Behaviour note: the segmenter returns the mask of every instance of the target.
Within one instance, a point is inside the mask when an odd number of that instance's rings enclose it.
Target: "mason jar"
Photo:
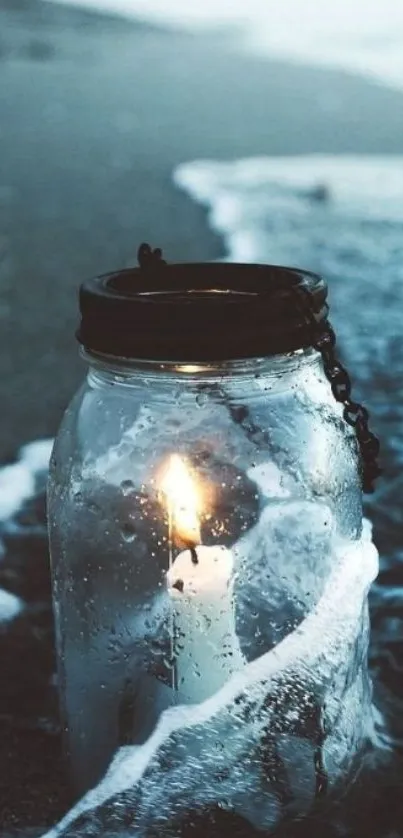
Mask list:
[[[75,787],[81,791],[97,783],[120,745],[145,744],[166,710],[176,705],[229,704],[232,684],[257,680],[281,719],[280,746],[273,732],[264,739],[272,755],[262,760],[259,741],[252,741],[247,756],[256,788],[270,764],[267,799],[278,797],[290,804],[327,792],[351,773],[371,730],[371,692],[367,669],[368,619],[366,594],[376,571],[376,552],[367,531],[363,533],[361,474],[356,437],[333,394],[320,353],[313,346],[312,322],[327,327],[326,285],[320,277],[295,269],[222,263],[167,265],[159,261],[146,267],[116,272],[84,283],[80,293],[81,321],[78,336],[88,375],[65,413],[54,447],[49,484],[49,520],[61,706],[70,768]],[[271,804],[261,815],[238,794],[234,804],[251,818],[273,819]],[[256,739],[262,736],[261,724],[256,723]]]

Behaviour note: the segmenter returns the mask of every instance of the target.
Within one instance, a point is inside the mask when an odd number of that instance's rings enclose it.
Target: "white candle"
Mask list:
[[[187,549],[178,555],[167,575],[168,590],[172,600],[174,635],[174,655],[176,674],[176,684],[179,700],[187,703],[200,702],[218,691],[235,671],[241,669],[245,663],[236,634],[232,590],[233,557],[231,551],[223,546],[199,546],[192,551]]]
[[[172,607],[172,650],[175,668],[175,687],[180,701],[188,703],[199,702],[209,697],[222,687],[234,671],[241,669],[245,663],[236,634],[233,595],[233,556],[230,550],[222,546],[200,546],[200,517],[202,505],[201,491],[188,466],[178,455],[172,455],[160,483],[167,505],[169,522],[170,566],[167,575],[167,585]],[[184,548],[174,560],[172,550],[174,546]]]

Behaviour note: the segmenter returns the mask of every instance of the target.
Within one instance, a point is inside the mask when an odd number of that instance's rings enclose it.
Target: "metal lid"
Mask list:
[[[142,245],[139,251],[140,267],[111,273],[83,282],[80,291],[81,322],[77,335],[79,341],[89,351],[116,357],[170,361],[214,361],[258,357],[288,352],[311,345],[313,341],[313,325],[326,320],[328,309],[326,302],[327,286],[321,276],[294,268],[266,265],[223,263],[167,264],[162,260],[160,251],[152,252],[148,245]]]

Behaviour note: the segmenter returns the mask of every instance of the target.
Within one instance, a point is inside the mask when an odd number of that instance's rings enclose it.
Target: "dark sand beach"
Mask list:
[[[74,339],[77,317],[76,291],[81,278],[134,263],[138,244],[145,239],[163,248],[168,260],[215,259],[224,253],[221,241],[208,229],[204,211],[172,186],[172,170],[180,163],[197,158],[228,159],[246,155],[320,152],[403,153],[403,95],[345,73],[320,70],[240,54],[228,37],[191,36],[31,0],[0,0],[0,395],[1,399],[0,460],[12,455],[21,443],[54,433],[62,412],[84,372]],[[4,681],[0,694],[0,835],[18,835],[18,826],[31,828],[24,835],[41,834],[41,826],[52,823],[67,806],[68,799],[62,773],[59,735],[51,732],[47,718],[57,715],[48,703],[48,680],[53,667],[45,522],[43,496],[24,513],[28,536],[13,534],[9,539],[0,582],[34,605],[31,615],[16,622],[11,639],[0,633]],[[42,613],[36,604],[44,600],[48,605]]]
[[[163,247],[168,259],[187,260],[219,257],[222,243],[208,230],[203,211],[175,189],[170,178],[177,163],[203,157],[227,159],[244,155],[310,152],[403,152],[403,95],[344,73],[313,69],[241,55],[227,38],[177,34],[143,24],[100,16],[35,0],[0,0],[0,391],[1,397],[0,458],[10,455],[21,442],[54,433],[62,411],[83,374],[74,339],[77,316],[76,290],[81,278],[133,263],[138,243],[145,238]]]

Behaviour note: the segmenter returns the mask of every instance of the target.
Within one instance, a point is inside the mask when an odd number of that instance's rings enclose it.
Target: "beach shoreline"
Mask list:
[[[0,9],[2,88],[0,94],[0,158],[2,165],[0,188],[0,395],[3,408],[0,431],[0,460],[10,455],[23,442],[53,434],[68,401],[85,373],[73,338],[77,323],[77,286],[84,277],[134,263],[137,247],[144,239],[163,248],[167,259],[182,261],[221,258],[224,254],[222,241],[208,227],[205,210],[175,188],[172,176],[177,165],[197,158],[232,159],[246,156],[319,152],[394,153],[403,152],[403,94],[338,71],[314,69],[242,54],[224,38],[185,34],[33,0],[1,0]]]
[[[65,406],[85,374],[74,335],[78,320],[77,291],[79,282],[87,276],[134,264],[138,245],[144,240],[161,247],[170,261],[208,260],[225,257],[224,242],[208,225],[207,210],[174,185],[173,173],[180,164],[202,158],[222,160],[264,155],[288,155],[316,153],[395,154],[403,152],[403,94],[349,74],[241,54],[227,37],[186,34],[34,0],[0,0],[0,254],[0,461],[13,457],[20,444],[54,434]],[[44,632],[41,613],[34,613],[35,631],[27,645],[25,624],[17,625],[11,642],[3,635],[3,668],[9,675],[2,693],[0,768],[1,796],[7,801],[3,828],[15,837],[23,827],[38,834],[61,815],[70,801],[64,784],[59,732],[46,728],[44,689],[37,667],[39,638]],[[21,566],[29,569],[27,593],[50,600],[44,493],[22,515],[21,531],[8,533],[8,561],[2,559],[3,585],[20,584]],[[53,671],[52,647],[43,670]],[[31,725],[36,712],[44,727]]]

